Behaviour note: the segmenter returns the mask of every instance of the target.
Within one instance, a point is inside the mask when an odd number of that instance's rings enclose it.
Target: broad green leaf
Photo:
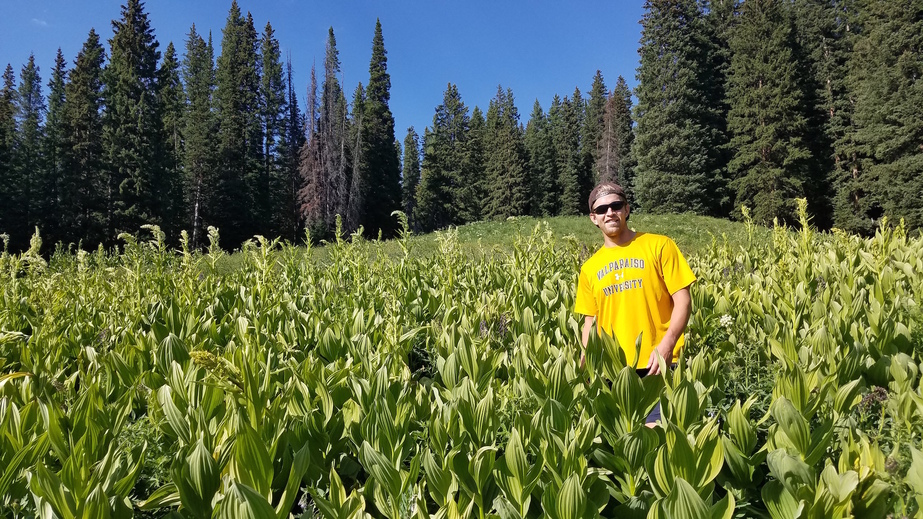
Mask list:
[[[64,487],[59,478],[52,472],[48,470],[42,462],[38,462],[35,466],[33,476],[30,482],[30,487],[33,493],[46,500],[53,508],[56,514],[64,519],[75,519],[77,512],[77,505],[70,491]]]
[[[810,435],[806,421],[797,409],[793,406],[791,402],[784,397],[780,397],[773,402],[771,412],[773,417],[778,424],[777,435],[781,433],[791,446],[799,453],[803,456],[808,456],[810,445]]]
[[[310,445],[306,443],[300,450],[295,453],[294,458],[285,487],[285,489],[276,507],[276,514],[279,519],[283,519],[288,517],[293,504],[301,487],[302,480],[310,465]],[[334,480],[339,483],[339,477],[331,466],[331,495],[334,491]],[[338,502],[341,506],[345,499],[345,492],[339,498]],[[340,489],[342,492],[342,483],[340,483]]]
[[[846,471],[843,475],[838,474],[833,465],[828,465],[821,473],[820,478],[826,488],[826,494],[832,498],[832,504],[836,506],[848,501],[857,487],[859,482],[858,474],[854,471]]]
[[[852,407],[856,404],[859,398],[860,385],[861,379],[856,379],[837,388],[834,403],[834,410],[842,415],[849,413]]]
[[[3,474],[0,478],[0,496],[7,495],[7,492],[12,482],[22,475],[21,468],[32,465],[37,457],[45,454],[48,448],[49,443],[47,434],[43,434],[30,443],[25,445],[20,449],[17,452],[3,469]]]
[[[453,490],[453,483],[454,479],[451,472],[440,467],[433,456],[431,451],[428,448],[423,455],[423,463],[422,463],[427,484],[426,486],[437,505],[444,508],[450,499],[450,495]]]
[[[105,494],[100,486],[96,485],[88,495],[85,502],[81,504],[78,516],[82,519],[108,519],[112,516],[110,506]]]
[[[791,455],[783,449],[777,449],[767,455],[767,465],[773,477],[785,486],[786,490],[792,495],[797,495],[799,488],[805,485],[815,485],[815,479],[813,470],[803,461],[799,457]]]
[[[571,474],[566,480],[557,498],[555,506],[556,515],[558,519],[580,519],[586,517],[585,512],[587,500],[585,492],[582,487],[580,479],[576,474]]]
[[[168,483],[154,491],[146,500],[138,504],[138,507],[143,510],[153,510],[164,507],[173,507],[181,505],[181,499],[178,491],[174,483]]]
[[[756,397],[752,397],[742,406],[738,399],[727,415],[728,418],[727,423],[731,434],[739,450],[743,453],[748,454],[752,453],[756,445],[756,433],[754,428],[747,415],[752,404]]]
[[[480,447],[471,460],[471,467],[470,472],[474,479],[477,489],[477,494],[483,494],[490,480],[495,461],[496,451],[496,447]]]
[[[398,471],[386,457],[377,451],[368,443],[368,442],[363,441],[359,454],[360,459],[366,470],[368,470],[372,477],[392,495],[396,495],[400,494],[401,482]]]
[[[732,492],[728,492],[720,501],[711,507],[710,519],[732,519],[735,509],[736,501]]]
[[[768,482],[762,489],[761,494],[764,502],[770,514],[773,519],[796,519],[801,517],[802,510],[804,509],[804,502],[797,501],[779,481],[774,480]]]
[[[177,437],[184,445],[189,443],[191,439],[190,425],[186,417],[173,402],[171,388],[167,385],[163,385],[157,392],[157,398],[162,408],[170,429],[167,432]]]
[[[236,479],[264,496],[268,496],[272,482],[273,476],[272,462],[264,442],[254,430],[248,426],[246,422],[241,421],[234,440],[232,474]]]
[[[173,481],[179,494],[184,508],[197,517],[204,518],[212,517],[212,499],[220,486],[219,469],[211,454],[205,446],[202,439],[198,439],[192,451],[182,464],[173,468]]]
[[[682,478],[678,477],[674,481],[671,492],[663,499],[662,505],[668,517],[673,518],[705,518],[709,516],[709,510],[706,504],[691,485]]]
[[[276,519],[276,514],[268,501],[258,491],[247,485],[236,481],[232,481],[224,498],[217,505],[214,517],[218,519]]]
[[[123,477],[117,481],[113,487],[115,495],[125,498],[129,496],[136,483],[141,470],[145,464],[146,456],[147,443],[145,443],[140,452],[133,468]]]

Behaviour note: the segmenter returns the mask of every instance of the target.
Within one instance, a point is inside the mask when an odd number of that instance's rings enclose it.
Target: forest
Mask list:
[[[415,232],[519,215],[547,216],[584,214],[586,196],[596,181],[612,179],[627,187],[634,210],[650,213],[692,213],[739,220],[746,205],[757,223],[797,223],[795,200],[806,197],[813,225],[870,236],[885,217],[917,233],[923,224],[923,2],[916,0],[646,0],[634,90],[621,75],[610,87],[598,70],[588,88],[534,103],[527,119],[521,116],[512,90],[500,85],[486,108],[467,107],[456,85],[449,83],[429,127],[398,133],[389,104],[390,81],[382,25],[374,27],[368,81],[355,85],[348,101],[332,26],[329,31],[321,70],[311,70],[310,85],[293,85],[291,60],[283,61],[271,22],[259,33],[252,17],[232,2],[217,52],[212,37],[191,26],[181,50],[171,42],[162,51],[142,2],[126,0],[107,46],[93,29],[72,63],[59,51],[46,84],[34,57],[16,71],[7,63],[0,94],[0,229],[7,250],[22,251],[38,227],[44,243],[88,249],[113,246],[122,232],[137,233],[143,224],[159,225],[175,245],[184,230],[194,248],[206,246],[209,226],[220,229],[223,247],[234,248],[257,235],[299,242],[360,233],[372,238],[395,236],[399,222],[391,213],[403,210]]]

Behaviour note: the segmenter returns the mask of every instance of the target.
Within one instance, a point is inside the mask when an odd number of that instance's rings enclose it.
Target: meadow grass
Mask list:
[[[508,253],[512,251],[517,238],[528,236],[539,226],[550,230],[555,238],[564,242],[575,241],[591,253],[603,245],[602,235],[587,216],[565,216],[541,218],[522,216],[508,218],[504,220],[487,220],[450,228],[457,233],[457,241],[462,254],[471,257]],[[690,214],[668,215],[635,214],[630,217],[629,226],[636,231],[666,235],[675,241],[683,254],[687,257],[703,254],[715,245],[746,246],[749,238],[746,226],[739,222]],[[439,231],[422,234],[413,234],[405,241],[413,256],[428,256],[438,252],[440,236],[451,229],[444,229]],[[399,257],[403,252],[397,239],[363,241],[364,246],[373,248],[380,257]],[[224,271],[234,271],[244,262],[239,252],[222,257],[218,267]],[[766,227],[754,226],[753,239],[761,243],[768,243],[772,234]],[[311,248],[312,260],[323,262],[327,257],[326,241]]]

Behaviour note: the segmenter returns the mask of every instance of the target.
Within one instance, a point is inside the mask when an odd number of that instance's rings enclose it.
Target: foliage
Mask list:
[[[689,258],[697,275],[686,352],[677,369],[657,377],[639,378],[612,338],[593,336],[581,367],[577,318],[572,312],[576,271],[588,252],[575,237],[557,237],[547,224],[528,222],[511,245],[480,257],[465,252],[461,229],[436,234],[433,251],[419,254],[405,218],[395,254],[354,234],[351,241],[334,239],[322,254],[261,238],[246,245],[236,268],[226,271],[214,228],[208,252],[170,251],[159,228],[147,225],[148,239],[124,234],[124,253],[59,252],[46,264],[37,254],[42,241],[34,237],[30,253],[0,255],[0,498],[4,517],[31,516],[41,508],[62,517],[116,515],[171,510],[183,517],[260,515],[286,518],[309,509],[324,517],[422,517],[454,515],[488,517],[732,516],[815,517],[914,515],[921,499],[921,325],[921,240],[908,238],[902,226],[881,228],[873,239],[811,231],[803,202],[799,233],[778,226],[768,239],[749,219],[739,241],[718,238]],[[664,409],[662,427],[647,429],[643,419],[658,400]]]
[[[795,199],[804,195],[809,178],[808,172],[810,153],[805,141],[808,129],[803,107],[804,90],[798,80],[796,61],[793,52],[793,23],[785,2],[773,0],[757,0],[743,5],[739,23],[730,41],[732,53],[728,90],[729,111],[728,124],[734,155],[728,166],[734,178],[732,185],[736,193],[736,206],[746,205],[751,207],[755,221],[767,225],[776,218],[784,222],[793,223],[796,212]]]
[[[720,182],[724,165],[720,163],[722,140],[720,119],[715,112],[721,110],[721,102],[713,98],[713,76],[710,69],[712,47],[699,3],[694,0],[647,0],[645,4],[641,44],[639,49],[640,63],[637,73],[639,83],[636,90],[635,121],[637,125],[632,150],[636,163],[633,190],[639,207],[654,213],[675,212],[690,212],[698,214],[721,214],[715,209],[720,205],[723,188]]]

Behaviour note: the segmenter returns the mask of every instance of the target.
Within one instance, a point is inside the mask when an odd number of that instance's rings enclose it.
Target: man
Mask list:
[[[684,341],[683,334],[691,312],[690,286],[696,279],[688,264],[672,240],[666,236],[632,231],[627,225],[630,209],[623,189],[614,182],[602,182],[594,188],[589,197],[590,219],[602,232],[604,245],[581,266],[574,311],[585,316],[581,342],[586,347],[594,320],[598,331],[615,336],[625,353],[629,365],[637,364],[641,376],[660,374],[659,355],[672,365],[679,359]],[[652,426],[660,417],[659,404],[647,419],[647,425]],[[640,334],[640,353],[636,359],[636,342]]]

